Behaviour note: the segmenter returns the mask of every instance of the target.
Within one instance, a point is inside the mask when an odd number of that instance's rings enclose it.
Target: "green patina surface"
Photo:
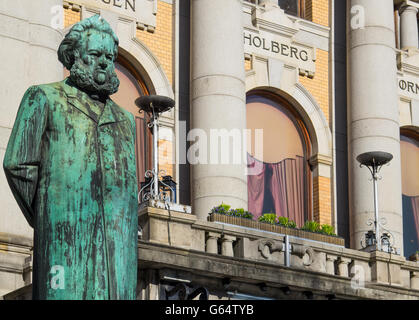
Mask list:
[[[138,226],[137,215],[137,185],[135,155],[135,123],[132,115],[118,106],[110,98],[96,100],[89,94],[79,89],[69,78],[60,82],[30,87],[23,97],[11,135],[4,160],[4,169],[11,189],[28,222],[34,229],[34,257],[33,298],[38,299],[136,299]],[[87,65],[95,68],[100,65],[105,69],[114,69],[112,56],[106,63],[106,54],[111,52],[111,41],[104,41],[106,37],[94,30],[82,35],[91,40],[86,42],[82,57]],[[105,81],[105,75],[98,72],[95,77],[99,83]]]

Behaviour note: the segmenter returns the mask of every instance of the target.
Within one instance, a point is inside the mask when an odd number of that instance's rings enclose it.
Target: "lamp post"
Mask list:
[[[167,185],[165,181],[168,181],[167,176],[164,181],[160,181],[158,167],[158,142],[159,118],[161,114],[173,108],[175,104],[174,100],[168,97],[156,95],[138,97],[135,102],[141,111],[147,113],[151,117],[150,121],[147,125],[148,127],[153,129],[153,169],[146,171],[145,175],[146,179],[146,183],[141,189],[139,193],[139,197],[142,196],[139,202],[147,201],[151,198],[155,200],[167,200],[164,190],[159,191],[161,185],[171,190],[173,195],[172,185]],[[143,191],[147,191],[146,193],[142,195]]]
[[[374,197],[374,209],[375,215],[374,220],[375,230],[375,234],[372,234],[370,230],[365,236],[368,245],[370,245],[375,241],[376,246],[379,251],[381,251],[381,239],[379,235],[380,229],[379,215],[378,204],[378,183],[377,183],[379,176],[378,174],[383,166],[391,161],[393,157],[390,153],[378,151],[370,152],[363,153],[357,156],[357,160],[360,164],[361,167],[366,166],[371,173],[373,181]],[[388,240],[388,235],[386,234],[386,240]]]

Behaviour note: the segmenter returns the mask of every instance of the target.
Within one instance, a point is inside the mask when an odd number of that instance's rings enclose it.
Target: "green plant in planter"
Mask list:
[[[211,214],[215,213],[224,214],[228,214],[229,211],[231,207],[230,205],[224,204],[222,202],[222,204],[211,209],[210,215]]]
[[[278,221],[277,223],[278,225],[290,228],[296,228],[296,223],[294,221],[290,220],[288,219],[290,218],[280,216],[279,218],[278,216]]]
[[[326,224],[325,224],[321,226],[320,234],[321,233],[328,235],[336,236],[336,234],[334,232],[334,227],[330,225]]]
[[[247,219],[251,219],[252,221],[253,217],[253,214],[251,212],[247,211],[244,210],[242,214],[242,217]]]
[[[228,213],[228,215],[234,216],[237,217],[243,217],[244,211],[244,209],[240,208],[238,209],[230,209]]]
[[[214,214],[216,213],[231,216],[242,218],[251,219],[253,219],[253,215],[250,211],[246,211],[242,208],[235,209],[231,209],[231,205],[223,204],[222,202],[222,204],[211,209],[210,214]]]
[[[257,221],[262,222],[267,222],[265,223],[275,224],[277,220],[276,214],[274,213],[265,213],[257,219],[259,220]]]
[[[288,223],[287,227],[290,228],[296,229],[297,227],[296,222],[292,220],[291,219]]]
[[[320,224],[318,222],[314,221],[306,221],[301,229],[302,230],[313,232],[320,232],[321,230]]]
[[[237,217],[249,219],[253,219],[253,214],[248,211],[246,211],[242,208],[237,208],[239,209],[230,209],[227,213],[227,215],[229,215]]]

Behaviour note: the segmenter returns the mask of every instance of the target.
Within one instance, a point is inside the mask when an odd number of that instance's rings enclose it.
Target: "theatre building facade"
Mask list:
[[[138,276],[137,298],[141,300],[215,299],[419,299],[419,88],[418,1],[400,0],[49,0],[36,1],[0,1],[0,109],[0,158],[2,162],[22,95],[30,85],[60,81],[70,74],[57,60],[57,49],[65,34],[80,20],[99,14],[109,22],[119,39],[119,55],[115,64],[121,88],[111,99],[135,116],[137,173],[139,190],[144,186],[156,151],[160,170],[173,181],[170,202],[163,199],[144,201],[139,195]],[[33,230],[24,219],[2,171],[0,175],[0,299],[31,299]],[[150,116],[140,112],[134,101],[144,95],[160,95],[174,99],[175,107],[160,117],[158,148],[153,150],[153,135],[148,126]],[[371,166],[378,160],[379,173],[370,172]]]

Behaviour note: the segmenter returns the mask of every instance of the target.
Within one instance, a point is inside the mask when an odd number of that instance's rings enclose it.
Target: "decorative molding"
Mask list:
[[[313,167],[315,167],[321,164],[328,166],[332,166],[333,162],[333,158],[331,156],[327,155],[319,154],[320,153],[313,155],[309,160],[309,164]]]
[[[246,54],[252,54],[277,59],[282,61],[287,65],[292,66],[298,69],[301,76],[306,76],[313,79],[315,73],[316,47],[313,43],[317,43],[323,47],[328,44],[328,38],[323,37],[321,41],[318,41],[317,36],[315,41],[307,41],[312,35],[301,29],[300,24],[301,19],[291,19],[279,6],[270,4],[264,4],[260,6],[255,6],[251,8],[250,12],[246,12],[246,16],[249,17],[244,27],[244,41]],[[306,31],[308,25],[304,23]],[[318,27],[314,33],[318,32]]]
[[[270,239],[266,239],[259,241],[258,247],[258,250],[264,259],[271,260],[272,258],[272,254],[275,252],[280,252],[284,250],[284,244],[281,242]]]
[[[414,76],[419,77],[419,49],[412,49],[412,48],[405,51],[399,51],[397,54],[397,66],[400,71],[406,73],[410,74]]]
[[[314,258],[314,250],[310,247],[299,245],[292,245],[292,253],[303,259],[303,265],[305,266],[309,266],[313,264]],[[309,257],[308,258],[308,260],[304,259],[305,256]]]
[[[274,33],[276,33],[280,35],[288,38],[292,38],[299,30],[299,26],[297,22],[292,21],[285,15],[284,11],[278,7],[270,6],[264,6],[260,7],[254,7],[251,13],[252,23],[254,27]]]

